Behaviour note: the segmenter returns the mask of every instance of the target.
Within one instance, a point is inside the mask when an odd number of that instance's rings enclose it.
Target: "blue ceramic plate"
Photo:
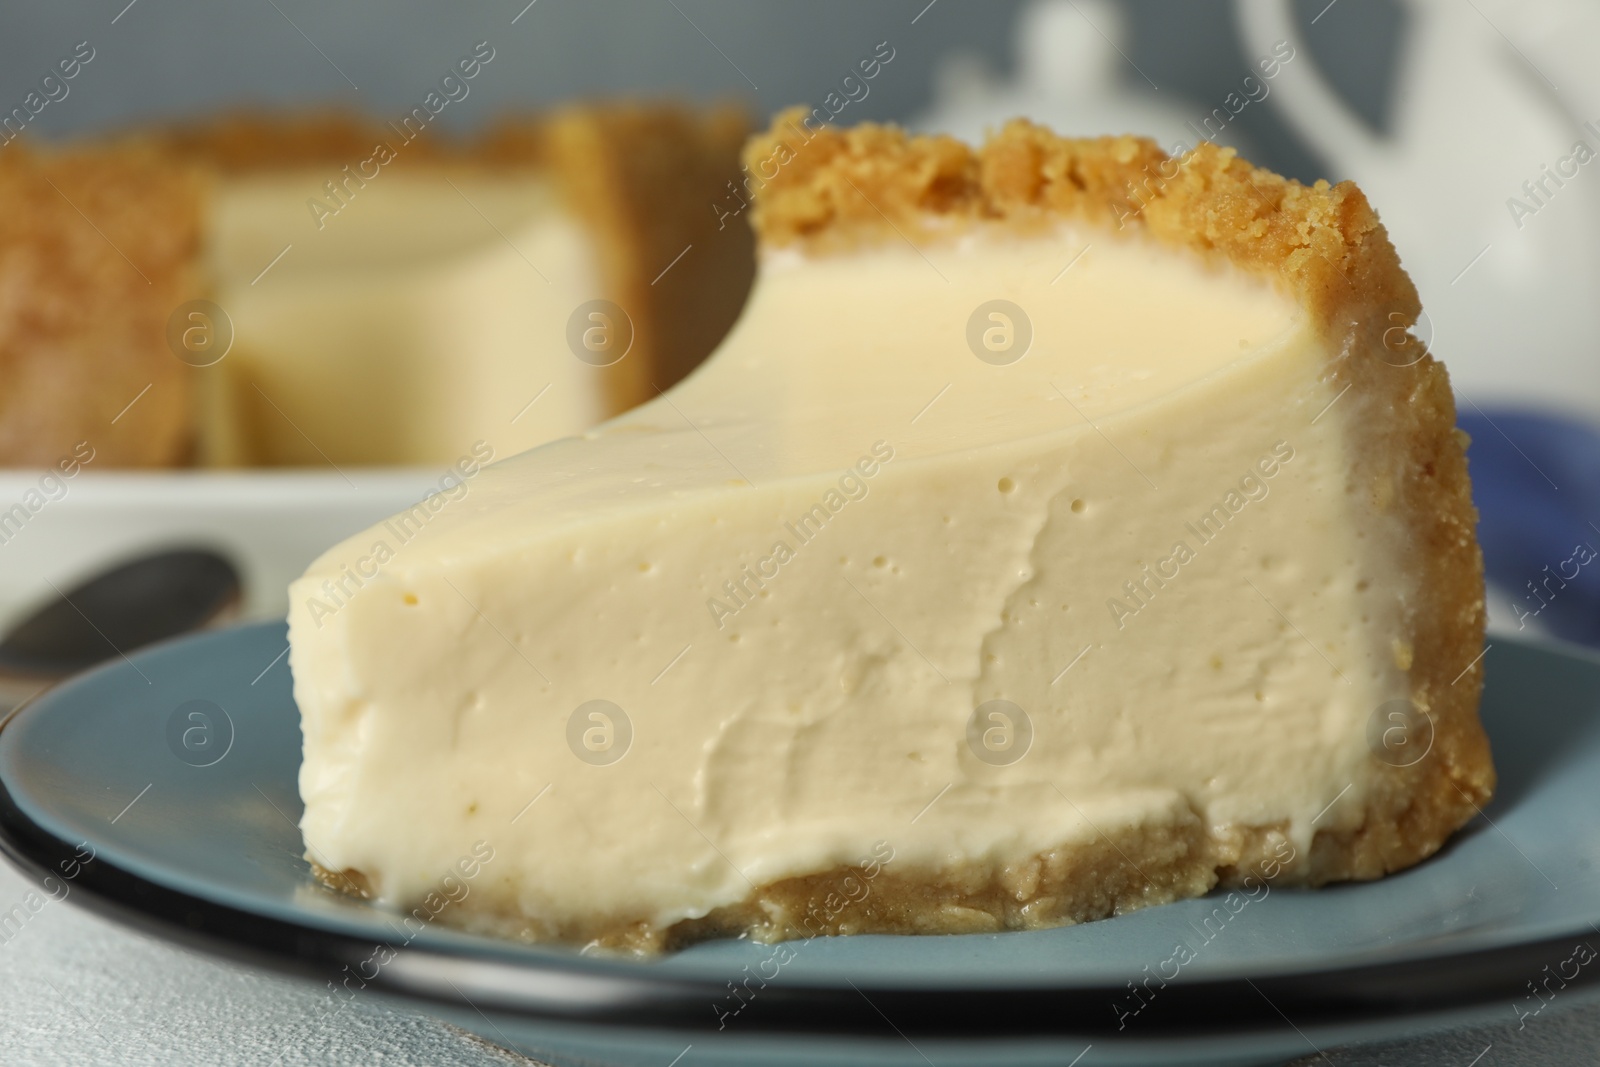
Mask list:
[[[711,942],[655,962],[635,962],[481,938],[400,918],[319,887],[302,857],[296,777],[301,745],[281,625],[260,625],[170,642],[78,677],[16,713],[0,733],[0,845],[51,892],[209,951],[308,975],[327,985],[330,1014],[356,996],[403,997],[493,1040],[560,1064],[701,1065],[938,1064],[1265,1064],[1452,1019],[1514,1019],[1541,1006],[1529,986],[1559,971],[1570,999],[1600,976],[1578,942],[1599,939],[1600,658],[1496,639],[1488,651],[1484,711],[1502,781],[1496,801],[1432,861],[1379,882],[1304,892],[1277,890],[1234,911],[1216,895],[1069,929],[997,935],[820,939],[779,948],[740,941]]]

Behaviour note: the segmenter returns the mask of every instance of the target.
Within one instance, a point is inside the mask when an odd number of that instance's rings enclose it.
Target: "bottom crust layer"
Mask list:
[[[1413,768],[1385,768],[1370,788],[1365,821],[1355,830],[1317,832],[1308,853],[1297,849],[1280,826],[1206,826],[1197,815],[1156,826],[1142,826],[1045,851],[1019,863],[973,862],[937,870],[910,868],[895,859],[891,844],[880,843],[862,863],[759,886],[746,900],[663,928],[637,919],[598,915],[560,925],[519,913],[513,902],[476,893],[428,910],[428,917],[467,930],[528,941],[559,941],[639,954],[656,954],[711,938],[745,936],[761,942],[807,939],[820,935],[985,933],[1072,925],[1202,895],[1217,887],[1240,891],[1240,899],[1257,900],[1273,888],[1376,878],[1427,858],[1486,802],[1493,787],[1493,772],[1486,761],[1460,767],[1437,749]],[[331,888],[363,897],[372,896],[370,879],[357,869],[333,872],[313,862],[315,875]],[[1231,912],[1241,906],[1224,897]]]

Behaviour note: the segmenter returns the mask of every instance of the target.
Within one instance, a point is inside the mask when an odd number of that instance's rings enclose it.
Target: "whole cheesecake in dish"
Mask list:
[[[709,206],[735,177],[748,123],[736,110],[594,103],[535,117],[507,118],[475,140],[457,140],[409,120],[387,124],[336,115],[240,115],[180,128],[150,129],[64,147],[7,146],[0,172],[0,368],[9,386],[0,398],[0,465],[49,464],[82,439],[96,445],[99,466],[448,464],[469,453],[504,456],[587,428],[674,383],[713,349],[739,312],[755,266],[749,233],[722,233]]]
[[[525,937],[651,950],[717,934],[779,939],[820,933],[993,931],[1074,923],[1229,887],[1374,878],[1428,857],[1489,798],[1495,778],[1477,712],[1485,609],[1465,458],[1445,371],[1409,332],[1419,302],[1376,216],[1353,185],[1302,187],[1205,143],[1176,159],[1134,136],[1071,141],[1017,120],[980,148],[885,127],[816,128],[791,113],[745,149],[761,263],[748,307],[717,353],[674,390],[592,431],[497,463],[353,588],[353,568],[393,536],[381,525],[329,550],[291,590],[290,654],[303,727],[306,855],[331,882],[409,908],[485,844],[494,852],[453,919]]]

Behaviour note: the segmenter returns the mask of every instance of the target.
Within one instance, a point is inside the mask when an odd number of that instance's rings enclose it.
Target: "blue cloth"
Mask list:
[[[1488,577],[1509,601],[1508,616],[1530,624],[1535,620],[1560,638],[1600,646],[1600,433],[1584,423],[1526,409],[1479,409],[1467,404],[1459,414],[1459,424],[1472,438],[1468,453],[1474,500],[1480,513],[1479,531]]]

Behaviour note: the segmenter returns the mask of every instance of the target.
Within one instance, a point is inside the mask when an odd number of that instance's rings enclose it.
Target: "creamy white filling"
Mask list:
[[[547,182],[538,176],[382,172],[360,188],[347,184],[342,204],[324,189],[328,174],[296,171],[221,182],[212,206],[208,259],[218,303],[234,322],[235,346],[222,362],[204,371],[206,460],[220,464],[449,464],[482,440],[501,457],[590,427],[610,411],[598,369],[576,359],[567,343],[567,319],[579,305],[603,294],[591,237],[561,205]]]
[[[291,658],[305,731],[303,827],[311,857],[330,869],[360,868],[389,901],[416,900],[481,839],[496,849],[490,898],[554,923],[605,915],[667,924],[745,898],[755,886],[862,860],[882,840],[903,869],[1013,860],[1117,830],[1189,820],[1283,827],[1302,850],[1313,833],[1359,820],[1372,761],[1364,731],[1374,707],[1407,691],[1394,651],[1404,584],[1394,565],[1397,530],[1351,482],[1351,417],[1323,381],[1333,344],[1266,283],[1102,234],[1063,232],[1035,238],[975,237],[919,251],[901,243],[849,256],[769,259],[741,322],[713,359],[665,397],[586,434],[496,464],[360,584],[344,568],[393,536],[380,526],[329,551],[291,591]],[[966,341],[973,310],[994,298],[1022,307],[1034,335],[1026,356],[1006,366],[980,360]],[[568,743],[573,714],[593,699],[621,707],[633,735],[623,758],[601,766]],[[1033,737],[1014,760],[1017,716],[972,724],[976,710],[998,699],[1022,709]]]

